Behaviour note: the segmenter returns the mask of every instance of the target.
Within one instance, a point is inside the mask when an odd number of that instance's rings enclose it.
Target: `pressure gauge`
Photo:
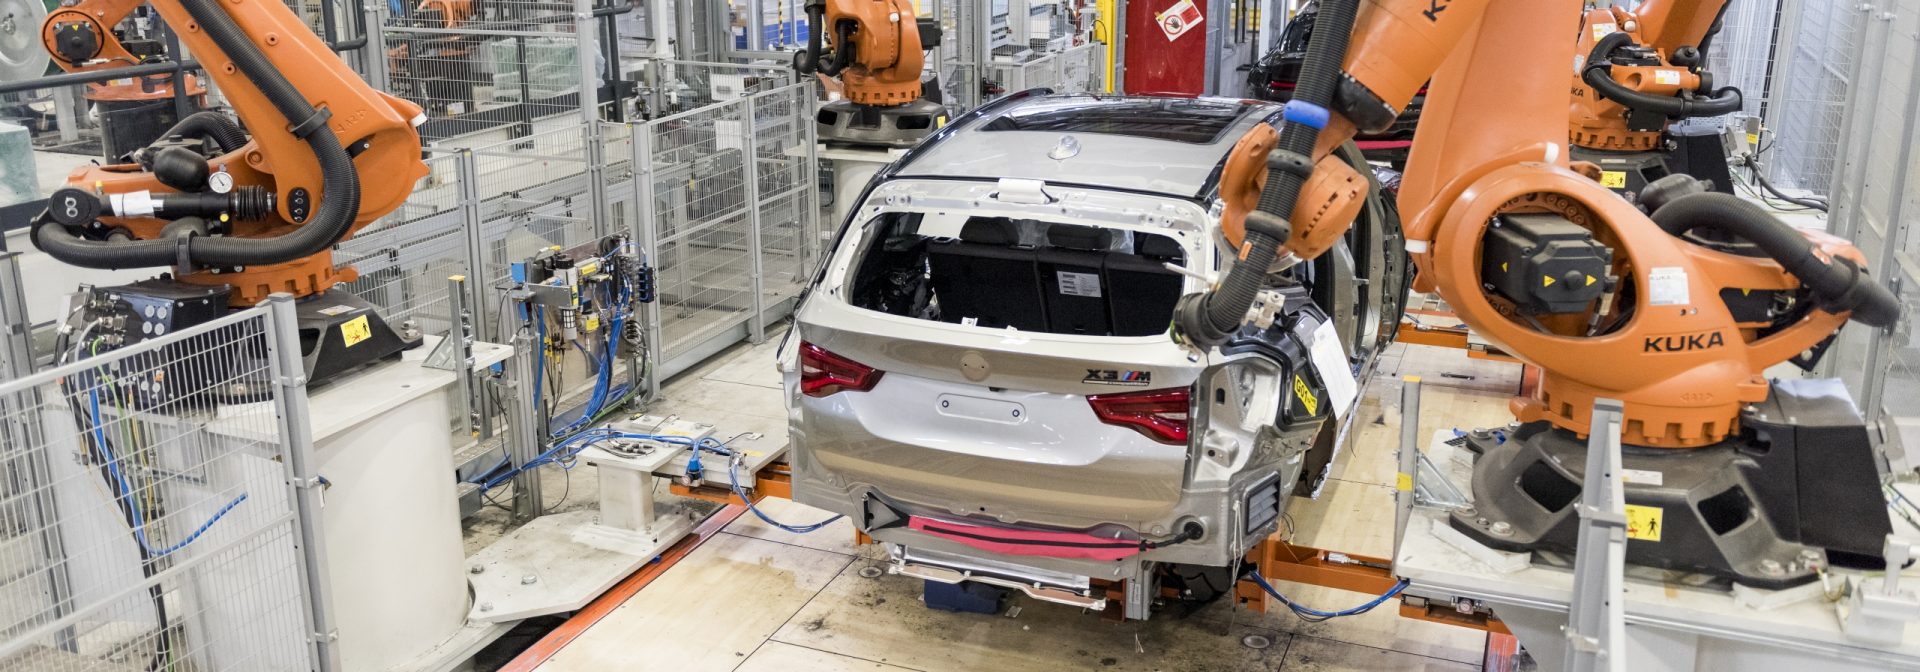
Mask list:
[[[229,193],[233,190],[234,184],[234,180],[230,173],[223,171],[212,173],[208,178],[208,186],[213,193],[224,194]]]

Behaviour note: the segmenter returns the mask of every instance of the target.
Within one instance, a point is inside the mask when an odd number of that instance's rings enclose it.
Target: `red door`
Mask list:
[[[1124,93],[1136,94],[1169,93],[1200,95],[1205,89],[1206,36],[1205,13],[1207,0],[1187,0],[1194,12],[1202,17],[1200,21],[1183,21],[1175,12],[1182,0],[1130,0],[1126,5]],[[1167,29],[1170,25],[1186,27],[1185,32],[1170,40]]]

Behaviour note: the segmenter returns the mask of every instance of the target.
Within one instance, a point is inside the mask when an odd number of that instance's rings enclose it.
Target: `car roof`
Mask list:
[[[1243,133],[1279,113],[1279,105],[1240,99],[1069,94],[1036,95],[1043,92],[1028,92],[984,106],[962,117],[907,155],[891,171],[891,177],[986,179],[1017,178],[1198,198],[1208,194],[1217,186],[1218,169]]]

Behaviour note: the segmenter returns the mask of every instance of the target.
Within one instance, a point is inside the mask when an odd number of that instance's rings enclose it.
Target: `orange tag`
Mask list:
[[[1241,249],[1238,255],[1239,260],[1244,261],[1248,258],[1251,248],[1251,241],[1247,242],[1243,242]]]

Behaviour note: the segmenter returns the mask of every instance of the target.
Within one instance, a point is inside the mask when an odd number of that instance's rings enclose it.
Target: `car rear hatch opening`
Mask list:
[[[947,513],[1072,529],[1109,523],[1138,524],[1161,521],[1179,505],[1187,473],[1191,388],[1203,368],[1166,334],[1174,304],[1186,288],[1186,277],[1165,264],[1182,264],[1191,252],[1170,236],[1144,231],[979,216],[949,223],[944,230],[912,213],[892,213],[876,224],[851,268],[846,301],[814,301],[800,318],[800,388],[806,451],[844,483],[864,483],[897,500]]]

